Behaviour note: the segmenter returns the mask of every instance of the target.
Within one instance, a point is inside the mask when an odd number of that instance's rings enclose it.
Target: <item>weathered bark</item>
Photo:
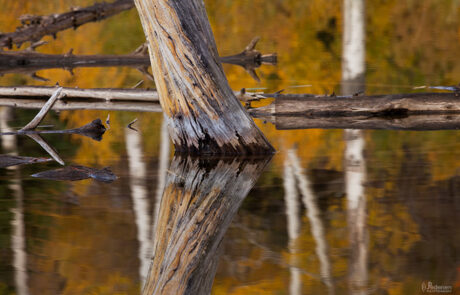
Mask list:
[[[90,22],[98,21],[132,8],[134,4],[132,0],[118,0],[112,3],[98,3],[91,6],[74,10],[60,14],[53,14],[46,16],[22,16],[21,18],[22,26],[18,28],[15,32],[10,33],[0,34],[0,47],[12,48],[14,44],[19,48],[23,43],[28,41],[35,42],[47,35],[55,36],[59,32],[66,29],[73,28],[75,29],[81,25]]]
[[[160,97],[160,102],[167,118],[170,135],[177,152],[193,154],[265,154],[274,152],[273,148],[233,94],[229,86],[220,63],[214,39],[202,0],[185,1],[173,0],[135,0],[136,5],[148,41],[153,74]]]
[[[301,97],[294,95],[278,95],[273,103],[269,105],[251,110],[251,114],[255,116],[280,115],[320,117],[366,116],[373,116],[390,117],[414,114],[447,114],[460,113],[460,100],[457,93],[414,93],[410,94],[381,95],[369,96],[338,97],[320,96],[305,96]]]
[[[73,88],[63,87],[63,92],[65,93],[66,99],[70,98],[93,99],[102,99],[108,101],[120,100],[131,101],[137,101],[158,102],[159,100],[158,91],[146,89],[114,88]],[[11,86],[9,87],[0,87],[0,97],[32,97],[36,98],[41,97],[50,97],[57,87],[43,86]],[[234,95],[241,101],[246,101],[259,100],[264,98],[261,94],[252,92],[240,91],[234,91]]]
[[[242,202],[271,158],[259,159],[214,159],[181,157],[174,157],[171,164],[162,198],[155,232],[153,260],[144,289],[142,294],[209,294],[210,292],[218,261],[217,253],[223,237],[228,227]]]

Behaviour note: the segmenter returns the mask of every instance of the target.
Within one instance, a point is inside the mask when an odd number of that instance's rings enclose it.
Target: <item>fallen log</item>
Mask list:
[[[67,98],[94,99],[101,99],[107,101],[113,101],[117,100],[128,101],[135,101],[158,102],[159,98],[157,90],[125,88],[75,88],[63,87],[63,92]],[[0,97],[16,98],[25,97],[43,98],[51,96],[57,87],[51,86],[12,86],[10,87],[0,87]],[[264,98],[263,94],[252,92],[248,92],[243,89],[242,91],[233,91],[234,95],[240,100],[245,102]]]
[[[53,159],[49,158],[42,158],[30,157],[18,156],[12,155],[0,154],[0,168],[4,168],[8,167],[13,166],[28,164],[42,163],[51,161]]]
[[[102,136],[105,132],[107,130],[100,119],[96,119],[91,122],[83,126],[77,128],[60,130],[22,130],[16,131],[0,132],[0,136],[7,135],[25,135],[46,134],[76,134],[86,136],[98,141],[102,140]]]
[[[118,177],[107,167],[100,169],[78,165],[71,165],[63,168],[52,170],[43,171],[30,176],[43,179],[53,180],[68,181],[75,181],[87,179],[91,178],[97,181],[101,182],[110,183],[116,180]]]
[[[105,102],[90,100],[81,100],[75,101],[66,99],[65,101],[60,100],[55,103],[52,110],[57,111],[84,110],[95,110],[118,111],[147,112],[163,112],[158,102],[129,102],[111,101]],[[41,109],[46,101],[38,99],[22,99],[0,98],[0,106],[5,106],[23,109]]]
[[[134,4],[132,0],[118,0],[111,3],[97,3],[91,6],[83,8],[75,9],[71,11],[59,14],[54,14],[43,16],[25,15],[20,18],[22,25],[14,32],[0,34],[0,47],[12,49],[14,44],[19,48],[24,42],[36,42],[47,35],[55,36],[59,32],[71,28],[76,28],[86,23],[91,22],[98,21],[132,8]]]
[[[455,130],[460,129],[460,114],[450,114],[446,115],[433,114],[429,115],[413,115],[401,117],[374,117],[370,116],[326,117],[290,116],[274,116],[264,119],[274,124],[278,130],[309,129],[362,129],[385,130],[411,130],[415,131],[438,130]]]
[[[0,75],[15,73],[30,74],[40,70],[61,68],[71,71],[75,68],[82,67],[105,67],[126,66],[138,68],[145,68],[150,66],[150,59],[146,50],[138,49],[131,54],[119,55],[77,55],[73,54],[71,49],[68,53],[62,54],[44,54],[29,50],[15,51],[6,51],[0,52]],[[261,81],[254,71],[263,64],[275,65],[277,62],[276,53],[270,54],[262,54],[254,48],[259,38],[255,38],[241,53],[230,56],[220,57],[220,62],[241,66],[257,81]]]
[[[232,155],[243,154],[269,154],[275,152],[273,148],[234,95],[228,84],[220,62],[215,42],[207,16],[203,0],[186,1],[174,0],[134,0],[137,7],[149,47],[153,73],[172,141],[176,147],[176,152],[192,154]]]
[[[152,262],[142,294],[210,294],[219,259],[221,242],[228,227],[242,202],[269,161],[271,157],[258,159],[219,159],[195,158],[175,156],[168,171],[165,188],[161,200],[156,222],[156,229],[154,233]]]
[[[250,113],[255,116],[298,116],[321,117],[373,116],[386,117],[402,116],[414,114],[449,114],[460,113],[460,98],[458,93],[413,93],[411,94],[377,95],[373,96],[332,97],[328,96],[305,96],[301,97],[297,95],[273,95],[276,99],[270,105],[252,109],[251,108]]]

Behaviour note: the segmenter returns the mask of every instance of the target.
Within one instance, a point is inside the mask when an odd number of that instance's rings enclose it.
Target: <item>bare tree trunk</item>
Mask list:
[[[177,152],[193,154],[269,154],[275,151],[235,97],[228,84],[220,62],[214,39],[202,0],[181,1],[177,0],[136,0],[135,2],[148,42],[153,74],[160,97],[160,101],[168,122],[169,132]]]
[[[366,176],[365,160],[363,155],[365,144],[364,135],[361,130],[349,130],[344,130],[346,145],[344,159],[345,180],[347,197],[347,219],[349,231],[351,257],[350,257],[348,281],[351,294],[362,295],[367,294],[368,276],[368,248],[366,202],[366,198],[364,190],[364,184]],[[365,90],[365,0],[344,0],[344,29],[342,65],[342,94],[348,95]],[[387,112],[394,110],[411,109],[405,101],[411,101],[410,97],[407,99],[403,98],[391,102]],[[438,105],[445,108],[447,103],[442,103]]]

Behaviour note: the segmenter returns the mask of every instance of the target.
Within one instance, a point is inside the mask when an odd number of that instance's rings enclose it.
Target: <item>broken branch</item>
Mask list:
[[[35,129],[40,123],[46,115],[56,101],[56,100],[60,98],[63,87],[58,87],[54,92],[50,98],[45,104],[36,116],[24,127],[19,131],[26,131]]]

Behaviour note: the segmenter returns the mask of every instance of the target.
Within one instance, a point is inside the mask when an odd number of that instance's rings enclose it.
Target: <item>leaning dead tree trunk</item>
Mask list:
[[[273,148],[238,101],[229,86],[222,68],[214,39],[202,0],[183,1],[175,0],[136,0],[135,2],[148,41],[152,66],[152,70],[160,97],[160,101],[168,122],[169,132],[177,152],[193,154],[264,154],[273,153]]]

